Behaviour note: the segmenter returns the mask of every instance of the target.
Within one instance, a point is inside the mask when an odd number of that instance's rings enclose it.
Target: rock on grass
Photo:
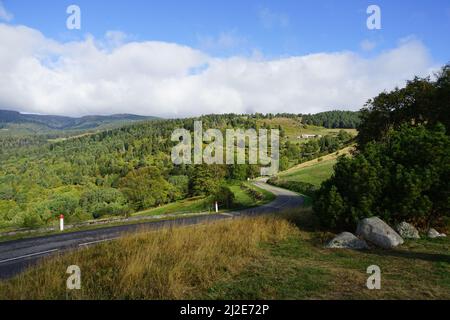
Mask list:
[[[349,232],[343,232],[338,235],[329,242],[326,246],[326,248],[336,248],[353,249],[358,250],[363,249],[367,249],[368,247],[367,243],[365,241],[358,238],[356,236]]]
[[[389,249],[405,243],[401,236],[388,225],[384,221],[377,217],[372,217],[370,218],[366,218],[362,220],[358,223],[356,234],[357,236],[361,237],[377,246],[382,248]]]

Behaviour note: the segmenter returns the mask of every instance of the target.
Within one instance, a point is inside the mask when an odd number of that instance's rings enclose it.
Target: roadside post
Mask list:
[[[60,222],[60,231],[64,231],[64,216],[62,213],[59,218]]]
[[[217,214],[219,210],[218,209],[218,203],[216,200],[215,205],[215,211]]]

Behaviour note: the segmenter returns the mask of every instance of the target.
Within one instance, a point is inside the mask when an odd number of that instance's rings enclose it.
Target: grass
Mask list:
[[[247,186],[258,191],[263,194],[264,198],[261,200],[256,200],[251,197],[246,191],[242,189],[239,182],[230,186],[231,191],[235,194],[235,204],[233,209],[238,210],[258,206],[268,203],[272,201],[276,198],[275,195],[268,191],[253,185],[254,184],[244,182]]]
[[[277,117],[272,119],[260,119],[257,123],[261,126],[265,124],[272,126],[281,126],[285,132],[287,139],[291,141],[295,141],[303,143],[307,141],[307,139],[299,139],[298,137],[304,134],[312,134],[325,136],[326,135],[337,135],[341,129],[331,129],[326,128],[318,126],[308,125],[301,124],[301,118],[291,118]],[[342,129],[355,136],[357,135],[357,129]]]
[[[208,225],[201,225],[190,228],[176,228],[143,233],[50,259],[11,280],[0,282],[0,299],[450,299],[450,239],[426,239],[411,241],[394,250],[371,249],[362,252],[340,249],[325,249],[324,244],[333,234],[314,231],[316,221],[310,209],[300,209],[274,217],[262,217],[227,220]],[[82,274],[82,289],[74,292],[65,291],[65,282],[68,276],[65,272],[67,265],[79,264]],[[366,289],[367,267],[375,264],[381,268],[381,290]]]
[[[197,296],[204,292],[216,282],[240,271],[253,259],[263,253],[258,244],[280,241],[287,238],[290,233],[295,233],[295,228],[286,221],[272,218],[230,220],[207,225],[200,225],[193,228],[181,227],[137,234],[116,241],[77,251],[69,254],[48,259],[38,266],[9,281],[0,283],[0,299],[178,299]],[[66,292],[67,266],[76,264],[80,267],[82,274],[82,290],[70,292]]]
[[[331,177],[333,173],[333,168],[336,163],[339,156],[346,155],[350,154],[354,147],[350,146],[340,150],[339,151],[322,157],[317,159],[302,163],[283,172],[279,173],[279,178],[283,180],[309,183],[319,187],[321,183]]]
[[[423,239],[416,241],[408,241],[400,247],[393,250],[373,249],[362,251],[339,249],[325,249],[324,245],[334,234],[314,231],[316,222],[310,209],[288,214],[285,218],[298,227],[297,232],[289,235],[287,239],[272,243],[264,243],[261,247],[266,253],[255,258],[245,269],[230,280],[219,281],[199,298],[218,299],[450,299],[450,240],[445,238],[439,239]],[[369,275],[365,272],[370,265],[378,265],[381,269],[381,290],[367,290],[366,282]]]
[[[276,244],[265,245],[268,254],[257,258],[242,272],[229,281],[222,281],[212,287],[204,297],[215,299],[450,299],[450,257],[446,251],[449,247],[449,241],[422,240],[418,246],[408,242],[402,249],[388,251],[375,249],[365,252],[358,252],[347,250],[331,250],[322,248],[322,242],[316,239],[317,235],[313,233],[303,233]],[[368,275],[366,271],[369,265],[378,265],[381,269],[381,290],[367,290],[366,283]]]
[[[336,163],[336,160],[330,160],[328,161],[320,162],[312,166],[304,168],[298,171],[280,175],[280,178],[291,181],[299,181],[309,183],[319,187],[321,183],[327,179],[330,178],[333,173],[333,168]]]

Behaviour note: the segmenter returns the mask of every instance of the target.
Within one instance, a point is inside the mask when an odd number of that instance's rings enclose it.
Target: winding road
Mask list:
[[[296,193],[269,185],[262,180],[253,183],[257,186],[270,192],[276,195],[276,199],[268,204],[239,211],[235,211],[197,216],[181,217],[176,219],[152,221],[123,225],[107,227],[97,229],[45,236],[11,241],[0,243],[0,279],[4,279],[9,278],[19,273],[29,266],[34,264],[44,257],[60,252],[72,250],[78,248],[116,239],[126,234],[146,229],[155,229],[174,226],[186,226],[226,219],[245,216],[252,216],[280,212],[286,209],[300,206],[303,202],[303,198]]]

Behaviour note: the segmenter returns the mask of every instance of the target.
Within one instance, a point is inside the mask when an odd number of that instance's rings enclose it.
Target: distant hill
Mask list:
[[[73,117],[48,115],[24,114],[16,111],[0,110],[0,127],[3,131],[28,132],[30,133],[59,131],[63,130],[72,131],[80,131],[94,129],[102,129],[114,127],[128,123],[146,120],[153,120],[158,119],[157,117],[147,116],[142,116],[130,114],[119,114],[104,116],[99,116],[95,115],[91,116],[85,116],[77,118]]]

